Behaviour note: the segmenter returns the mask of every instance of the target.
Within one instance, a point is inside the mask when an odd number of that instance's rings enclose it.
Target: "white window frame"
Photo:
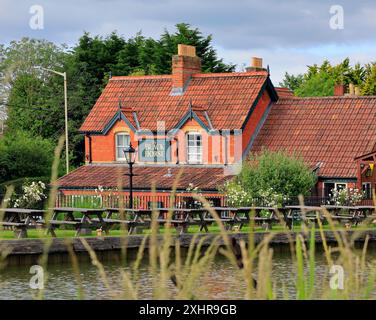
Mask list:
[[[202,134],[199,132],[191,131],[186,133],[186,159],[188,164],[202,164],[203,162],[203,141]],[[200,146],[194,145],[196,146],[189,146],[189,137],[191,136],[196,136],[194,137],[200,136],[201,145]],[[190,153],[190,147],[197,148],[201,149],[200,150],[200,152],[194,152]],[[193,156],[194,154],[196,159],[195,160],[191,160],[190,157],[191,153]],[[197,141],[196,138],[194,141],[198,142]]]
[[[322,197],[325,197],[325,184],[328,184],[333,183],[334,185],[334,189],[338,190],[338,185],[345,185],[346,190],[348,187],[348,183],[342,182],[324,182],[324,186],[322,190]]]
[[[129,146],[129,142],[128,145],[121,146],[118,145],[118,136],[126,136],[129,140],[130,142],[130,137],[129,133],[125,132],[119,132],[115,134],[115,157],[116,161],[126,161],[125,154],[124,156],[123,150],[128,146]],[[120,154],[123,156],[119,157],[118,154],[118,149],[120,148],[122,149]]]
[[[363,182],[362,185],[362,192],[364,192],[364,199],[369,200],[373,199],[372,198],[372,183],[370,182]],[[364,191],[364,186],[365,186],[368,185],[369,187],[370,193],[368,198],[367,194],[365,189]]]

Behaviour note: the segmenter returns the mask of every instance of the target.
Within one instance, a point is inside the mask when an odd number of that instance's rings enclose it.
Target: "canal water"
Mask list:
[[[243,299],[246,286],[241,276],[223,256],[218,256],[213,264],[201,277],[196,287],[197,296],[203,299]],[[115,294],[119,298],[127,296],[121,279],[121,272],[129,269],[123,266],[115,259],[108,257],[102,261],[109,284],[110,291],[102,280],[97,267],[92,265],[88,259],[81,259],[79,265],[83,291],[85,299],[112,299]],[[274,248],[272,273],[273,289],[279,299],[285,298],[294,299],[296,295],[295,283],[296,279],[296,267],[287,246]],[[39,291],[31,289],[29,283],[32,276],[29,272],[30,264],[7,266],[0,271],[0,300],[17,299],[34,299]],[[77,284],[72,265],[68,262],[57,262],[54,258],[55,262],[48,265],[48,280],[44,292],[44,299],[77,299],[78,295]],[[152,299],[152,286],[153,280],[149,271],[148,260],[144,259],[139,269],[139,299]],[[315,285],[317,297],[321,297],[322,290],[328,283],[329,272],[323,252],[316,252],[316,278]],[[376,247],[369,249],[367,257],[367,262],[376,261]],[[176,290],[172,282],[168,280],[168,288],[173,295]],[[374,298],[376,299],[376,292],[372,292]]]

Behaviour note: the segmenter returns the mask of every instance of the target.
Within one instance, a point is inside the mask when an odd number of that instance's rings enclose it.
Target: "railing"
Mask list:
[[[91,208],[121,208],[119,207],[129,208],[129,202],[130,198],[129,195],[71,195],[57,194],[56,205],[58,207],[68,207]],[[133,197],[133,207],[137,209],[149,209],[154,207],[159,208],[167,207],[184,208],[193,208],[201,205],[192,196],[176,195],[172,200],[171,195],[168,194],[164,195],[140,195]],[[221,195],[208,197],[206,198],[213,206],[219,206],[224,204],[224,197]]]
[[[69,195],[58,193],[56,199],[55,207],[62,207],[95,208],[118,208],[122,207],[129,208],[129,195]],[[164,195],[136,195],[133,200],[134,208],[143,209],[148,209],[153,207],[162,208],[160,207],[192,208],[201,206],[193,197],[180,194],[176,195],[174,199],[167,193]],[[325,197],[308,196],[303,199],[306,206],[318,206],[331,204],[335,204],[331,198]],[[205,197],[214,207],[225,206],[232,206],[223,195],[218,194],[218,196]],[[276,206],[267,199],[261,198],[255,198],[251,205],[263,207]],[[290,205],[300,205],[299,197],[295,197],[281,203],[277,203],[279,207]],[[31,207],[35,209],[41,209],[45,207],[48,199],[43,199]],[[371,199],[365,199],[355,205],[373,206],[376,203]],[[0,205],[4,199],[5,194],[0,194]],[[23,195],[13,195],[13,198],[19,198]],[[350,204],[342,204],[345,205],[352,205]]]

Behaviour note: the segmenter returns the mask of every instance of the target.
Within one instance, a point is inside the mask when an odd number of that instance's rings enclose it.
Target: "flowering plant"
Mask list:
[[[244,206],[252,206],[258,204],[265,206],[274,207],[281,206],[285,202],[289,200],[289,198],[277,192],[273,188],[263,189],[259,190],[257,195],[253,195],[248,191],[245,188],[240,182],[232,181],[226,182],[221,191],[226,195],[228,205],[237,207]]]
[[[223,190],[227,197],[227,201],[228,205],[237,207],[250,205],[252,202],[252,197],[243,187],[240,183],[229,181],[230,182],[226,182],[224,186],[224,190]]]
[[[356,188],[346,188],[338,190],[336,189],[332,189],[331,192],[330,202],[335,204],[336,205],[349,205],[349,206],[358,204],[364,197],[364,192]]]
[[[283,205],[283,203],[289,200],[289,198],[277,192],[272,188],[270,188],[265,190],[261,190],[259,193],[260,200],[261,200],[264,206],[273,207],[279,207]]]
[[[46,184],[41,181],[37,181],[39,182],[32,182],[29,184],[25,183],[22,187],[23,194],[18,198],[12,201],[12,199],[7,199],[7,202],[13,202],[13,207],[16,208],[33,208],[37,206],[40,202],[47,198],[47,197],[44,192],[46,188]]]
[[[187,189],[186,187],[186,191],[197,195],[200,196],[202,196],[201,190],[196,186],[195,187],[193,183],[189,183]],[[189,201],[189,205],[192,206],[197,207],[201,207],[202,205],[203,204],[199,201],[195,199],[192,199],[192,201]]]

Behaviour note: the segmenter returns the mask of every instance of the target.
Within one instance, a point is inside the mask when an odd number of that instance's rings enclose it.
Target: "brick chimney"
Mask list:
[[[345,85],[343,84],[335,84],[334,89],[334,96],[344,96],[345,94]]]
[[[174,55],[172,58],[172,88],[171,95],[178,95],[183,94],[186,87],[190,79],[192,74],[199,73],[201,72],[201,59],[196,56],[196,49],[194,46],[179,44],[178,47],[178,55]]]

